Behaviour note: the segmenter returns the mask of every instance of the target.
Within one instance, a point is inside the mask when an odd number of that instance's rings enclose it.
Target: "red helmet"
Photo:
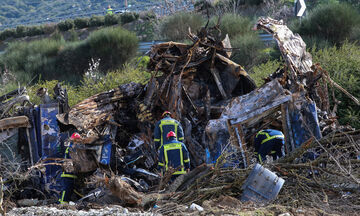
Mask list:
[[[72,140],[79,139],[81,138],[80,134],[75,132],[75,133],[72,134],[70,139]]]
[[[172,131],[170,131],[167,135],[167,139],[169,139],[171,137],[175,137],[176,139],[176,134]]]
[[[164,111],[162,115],[162,119],[165,115],[171,115],[171,112],[169,111]]]

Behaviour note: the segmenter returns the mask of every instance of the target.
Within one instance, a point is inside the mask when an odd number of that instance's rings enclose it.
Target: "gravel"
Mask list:
[[[103,216],[118,215],[149,216],[156,215],[152,213],[134,212],[129,212],[129,210],[120,206],[108,206],[101,209],[78,210],[64,209],[59,209],[55,207],[39,206],[34,206],[30,207],[13,208],[9,213],[8,211],[7,215],[12,216],[20,216],[18,215],[27,216],[82,216]]]

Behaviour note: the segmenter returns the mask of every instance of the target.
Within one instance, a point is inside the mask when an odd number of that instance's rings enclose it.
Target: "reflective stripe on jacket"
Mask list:
[[[165,117],[156,123],[154,131],[154,140],[156,149],[160,149],[162,145],[166,142],[167,137],[166,139],[167,134],[171,131],[175,132],[176,136],[177,136],[177,140],[182,141],[184,140],[184,135],[182,127],[180,123],[176,120],[170,117]]]
[[[173,138],[170,142],[162,145],[159,152],[158,169],[163,171],[164,167],[166,172],[170,167],[176,168],[181,166],[181,168],[172,175],[186,174],[186,169],[190,169],[190,162],[189,153],[186,147],[183,143],[178,141]]]
[[[266,160],[266,155],[272,155],[274,160],[275,160],[280,157],[284,156],[284,136],[282,132],[277,130],[270,129],[266,129],[258,132],[255,138],[254,145],[255,143],[255,152],[257,155],[259,162],[261,163]]]

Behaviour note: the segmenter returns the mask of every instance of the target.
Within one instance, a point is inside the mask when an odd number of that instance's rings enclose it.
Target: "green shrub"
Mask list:
[[[100,58],[102,63],[100,68],[105,71],[111,68],[115,68],[121,65],[134,56],[136,53],[138,45],[138,40],[135,34],[128,31],[120,27],[113,28],[112,26],[108,28],[102,29],[91,34],[87,40],[87,42],[90,46],[90,52],[93,57],[97,59]]]
[[[74,22],[75,28],[80,29],[86,28],[89,27],[89,19],[87,18],[77,18],[73,20],[75,21]]]
[[[104,22],[106,26],[110,26],[118,24],[118,20],[119,20],[118,16],[114,15],[107,14],[105,17],[105,21]]]
[[[360,44],[360,25],[358,26],[357,26],[353,28],[352,29],[351,33],[350,34],[349,41],[358,43],[359,46]]]
[[[51,24],[46,24],[42,25],[42,27],[44,34],[50,34],[56,31],[56,24],[50,23]]]
[[[120,27],[116,28],[108,28],[92,33],[89,38],[83,41],[73,42],[66,42],[58,32],[59,37],[52,36],[52,38],[29,42],[19,42],[11,43],[0,59],[0,66],[8,66],[9,70],[14,72],[17,77],[19,82],[26,83],[34,77],[38,76],[45,80],[57,79],[58,80],[66,80],[72,83],[78,83],[89,66],[91,58],[97,59],[100,58],[101,62],[100,68],[102,72],[119,67],[133,56],[134,56],[137,50],[138,42],[137,37],[132,33]]]
[[[269,57],[269,56],[266,52],[262,52],[265,48],[265,47],[264,43],[263,43],[255,32],[250,32],[243,35],[239,35],[232,40],[231,41],[232,47],[237,49],[234,49],[233,54],[231,58],[234,61],[245,67],[245,69],[248,69],[255,65],[256,65],[265,61],[265,59]]]
[[[181,12],[165,18],[160,24],[160,29],[161,35],[166,39],[168,40],[179,41],[187,39],[188,29],[190,27],[192,32],[195,32],[201,28],[204,23],[204,20],[201,15],[192,13],[187,13]]]
[[[15,32],[16,30],[16,36],[17,38],[24,37],[26,36],[27,32],[27,27],[25,26],[19,25],[21,26],[17,26]]]
[[[73,29],[71,29],[70,31],[69,29],[70,36],[68,40],[72,42],[80,41],[79,40],[79,36],[77,32]]]
[[[121,23],[124,24],[132,22],[138,19],[139,18],[139,14],[134,12],[124,12],[126,13],[122,13],[120,16]]]
[[[11,43],[1,58],[2,65],[7,65],[10,71],[13,71],[21,83],[29,80],[25,80],[39,75],[45,79],[55,77],[56,75],[56,67],[55,62],[57,54],[59,49],[66,43],[62,40],[43,39],[45,40],[34,41],[30,42],[19,42]]]
[[[89,21],[89,26],[91,27],[95,27],[104,25],[105,21],[104,20],[104,16],[92,16]]]
[[[16,30],[14,29],[5,29],[5,30],[1,32],[0,36],[0,40],[6,40],[8,38],[12,37],[16,37]]]
[[[321,50],[316,51],[313,48],[311,52],[313,56],[313,62],[319,62],[324,69],[328,71],[331,78],[341,86],[353,95],[358,98],[360,94],[360,46],[346,42],[340,47],[331,47]],[[335,90],[335,97],[341,102],[338,108],[339,112],[338,111],[339,119],[340,123],[345,124],[349,123],[349,116],[354,115],[350,119],[356,118],[360,119],[359,110],[358,106],[344,94],[336,89]],[[357,123],[353,122],[351,124],[353,127],[360,128],[359,120]]]
[[[338,44],[340,43],[350,36],[351,31],[354,26],[359,25],[360,15],[355,9],[350,6],[346,4],[339,4],[334,3],[330,4],[322,4],[317,7],[304,19],[299,27],[296,31],[303,36],[307,36],[318,37],[329,41],[334,44]]]
[[[74,23],[73,20],[69,19],[68,20],[62,21],[57,24],[57,28],[58,27],[60,31],[66,31],[72,29],[74,27]]]
[[[40,35],[44,34],[44,32],[41,26],[31,26],[27,28],[26,36],[33,36]]]
[[[243,35],[248,33],[252,31],[251,28],[253,25],[251,21],[248,17],[244,17],[236,14],[227,13],[221,18],[220,25],[219,27],[223,36],[227,35],[228,34],[230,38],[233,38],[239,35]],[[217,23],[217,18],[215,19],[216,18],[212,19],[212,25],[214,25],[216,21]]]
[[[139,14],[139,18],[141,18],[143,20],[152,20],[156,19],[156,13],[155,15],[154,11],[146,11],[144,12],[143,12]]]
[[[275,72],[277,68],[279,68],[281,64],[277,61],[276,60],[272,61],[269,61],[267,62],[253,67],[251,71],[252,71],[250,75],[251,77],[255,82],[258,87],[262,86],[264,83],[264,79],[268,77],[271,74]]]

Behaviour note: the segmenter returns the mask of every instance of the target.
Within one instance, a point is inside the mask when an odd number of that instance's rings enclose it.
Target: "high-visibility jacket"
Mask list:
[[[112,15],[113,13],[113,9],[112,8],[108,8],[107,10],[107,14]]]
[[[182,127],[180,123],[176,120],[170,117],[165,117],[156,123],[154,131],[154,140],[156,149],[158,149],[166,142],[167,138],[166,139],[167,134],[171,131],[175,132],[178,141],[183,141],[184,139],[184,135]]]
[[[284,150],[284,136],[282,132],[277,130],[269,129],[265,129],[258,132],[255,138],[254,144],[255,146],[255,154],[257,154],[258,159],[260,163],[261,163],[266,160],[266,155],[271,155],[273,158],[275,160],[285,155]]]
[[[72,173],[66,172],[64,171],[61,175],[61,181],[62,191],[60,195],[59,202],[61,204],[66,203],[69,201],[72,194],[74,190],[74,187],[75,179],[78,177]],[[71,144],[66,148],[64,157],[65,159],[69,159],[71,158],[69,152],[69,151],[72,146],[72,144]]]
[[[170,168],[168,167],[176,168],[181,166],[181,168],[172,175],[179,175],[184,174],[186,173],[186,169],[190,169],[190,162],[189,153],[184,143],[178,141],[174,138],[171,138],[168,143],[166,143],[160,148],[158,162],[158,169],[161,170],[166,171]]]

